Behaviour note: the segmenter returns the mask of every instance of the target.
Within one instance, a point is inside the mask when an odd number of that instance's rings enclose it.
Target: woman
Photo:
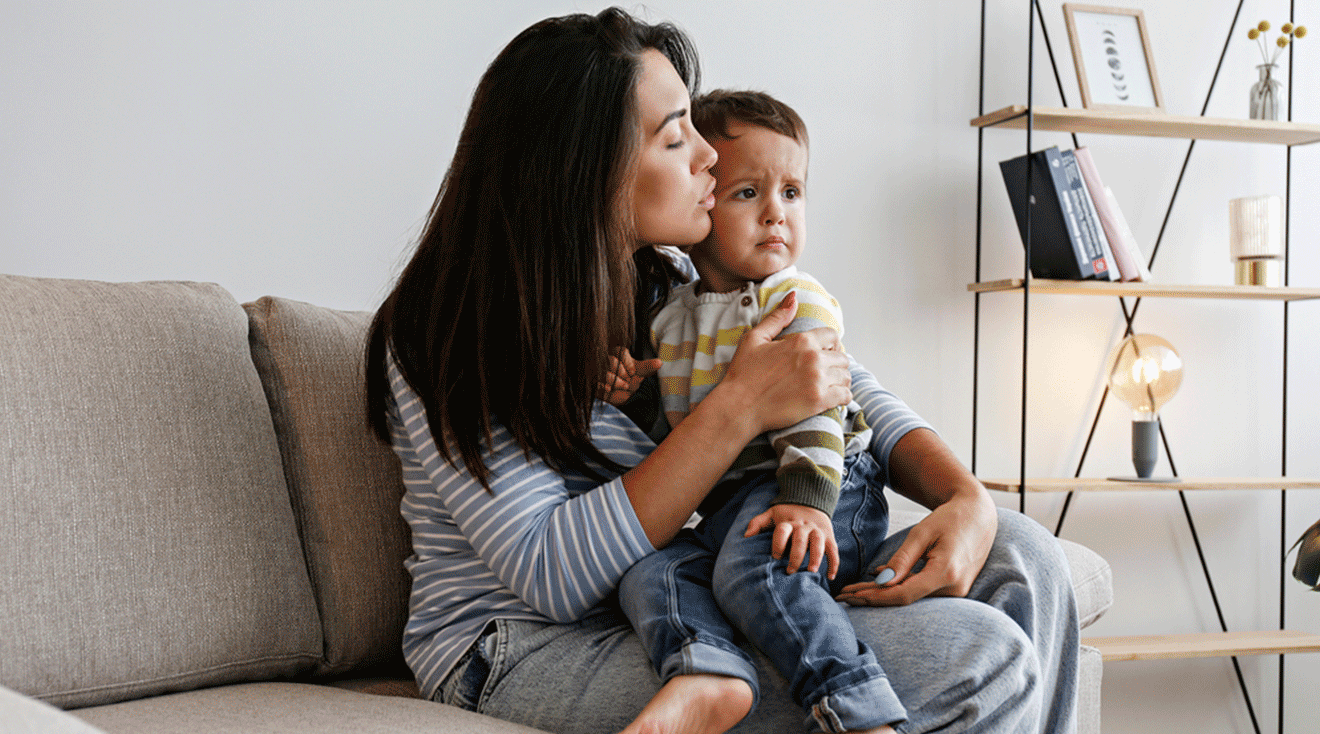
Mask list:
[[[415,555],[407,563],[414,582],[404,649],[424,696],[555,732],[658,732],[787,731],[804,725],[781,680],[763,664],[760,702],[743,679],[681,672],[658,682],[626,621],[608,599],[627,566],[670,541],[751,437],[857,398],[877,431],[871,449],[892,487],[934,509],[915,529],[890,540],[881,555],[902,581],[892,587],[858,584],[844,590],[858,634],[876,650],[907,716],[894,724],[902,731],[1068,731],[1075,691],[1077,623],[1062,553],[1038,527],[994,508],[985,491],[920,419],[839,351],[830,331],[773,338],[793,317],[793,302],[744,336],[725,379],[679,427],[654,444],[659,405],[644,387],[623,411],[596,399],[611,374],[611,358],[644,343],[650,310],[689,269],[654,246],[693,244],[708,233],[715,153],[693,129],[687,109],[699,72],[688,40],[669,24],[647,25],[616,9],[542,21],[520,34],[494,59],[475,92],[471,111],[417,251],[375,318],[368,347],[368,396],[372,423],[400,456],[407,490],[402,510],[413,531]]]

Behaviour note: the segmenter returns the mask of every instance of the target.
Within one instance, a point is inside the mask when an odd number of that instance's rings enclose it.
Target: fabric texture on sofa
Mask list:
[[[400,641],[407,614],[410,579],[403,562],[411,552],[410,532],[398,509],[403,492],[399,463],[393,452],[370,433],[366,418],[363,364],[366,333],[371,319],[370,313],[340,311],[282,298],[266,297],[244,305],[249,317],[252,356],[266,390],[323,627],[325,650],[319,674],[341,674],[355,670],[384,670],[412,678],[403,660]]]
[[[265,395],[249,354],[245,313],[225,290],[210,284],[163,282],[123,284],[0,276],[0,332],[7,336],[0,358],[0,505],[0,576],[7,590],[0,597],[0,684],[65,708],[99,704],[234,681],[292,676],[314,668],[322,654],[321,628],[298,541]]]
[[[292,683],[251,683],[174,694],[163,699],[146,699],[91,709],[78,709],[69,713],[107,732],[131,732],[135,734],[320,734],[327,732],[350,732],[354,734],[546,734],[538,730],[425,700],[359,694],[326,686]]]

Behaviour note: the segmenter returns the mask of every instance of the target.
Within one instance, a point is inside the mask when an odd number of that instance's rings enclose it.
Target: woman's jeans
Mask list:
[[[967,598],[928,598],[900,608],[844,607],[858,641],[869,647],[903,708],[902,721],[894,725],[898,732],[1043,732],[1061,734],[1074,731],[1079,637],[1076,609],[1066,562],[1056,539],[1036,522],[1012,510],[1000,510],[998,532],[986,563]],[[619,610],[606,607],[576,623],[560,624],[500,620],[448,677],[436,699],[558,734],[594,734],[624,730],[661,686],[639,637]],[[769,659],[746,644],[739,645],[755,664],[761,694],[757,706],[732,732],[817,732],[819,725],[805,721],[788,679],[778,673]],[[907,533],[901,531],[885,541],[867,567],[882,565],[899,546]]]
[[[736,481],[732,496],[693,529],[684,530],[669,545],[634,564],[619,585],[620,606],[636,630],[662,682],[683,674],[717,674],[745,679],[759,700],[759,682],[752,656],[737,646],[744,638],[764,653],[788,680],[793,701],[811,713],[821,730],[832,732],[867,729],[903,720],[903,710],[870,648],[857,640],[846,611],[833,597],[846,585],[862,578],[887,529],[888,512],[878,468],[869,454],[861,453],[845,461],[838,504],[832,520],[841,564],[835,580],[827,579],[825,562],[816,573],[803,569],[787,574],[787,554],[778,561],[771,556],[772,532],[766,531],[748,538],[743,536],[751,520],[768,509],[780,490],[774,471],[753,472]]]

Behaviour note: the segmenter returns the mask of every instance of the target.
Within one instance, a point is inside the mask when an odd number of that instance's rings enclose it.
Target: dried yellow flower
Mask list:
[[[1286,23],[1280,28],[1281,33],[1288,34],[1292,33],[1294,26],[1290,23]]]
[[[1267,20],[1263,20],[1259,22],[1257,27],[1260,32],[1265,32],[1271,29],[1271,24]]]
[[[1307,30],[1304,26],[1297,26],[1293,32],[1293,36],[1296,38],[1302,38],[1306,36]]]
[[[1276,40],[1276,44],[1281,48],[1286,48],[1288,44],[1289,40],[1289,36],[1281,36]]]
[[[1249,29],[1248,34],[1249,39],[1254,40],[1260,37],[1260,32],[1257,28]]]

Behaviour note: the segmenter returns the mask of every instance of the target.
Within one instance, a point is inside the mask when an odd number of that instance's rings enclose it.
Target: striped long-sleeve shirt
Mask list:
[[[465,469],[447,464],[438,453],[421,401],[391,362],[390,423],[394,450],[401,461],[406,492],[400,508],[412,531],[414,552],[405,564],[413,579],[409,617],[403,640],[404,653],[425,697],[432,696],[450,670],[490,621],[501,618],[557,622],[577,620],[603,610],[601,604],[630,565],[653,550],[617,476],[601,484],[581,476],[558,474],[536,456],[528,456],[502,426],[496,426],[485,464],[492,469],[490,494]],[[869,449],[885,472],[892,447],[911,429],[930,427],[864,369],[851,359],[852,391],[874,429]],[[598,402],[592,421],[593,443],[608,456],[626,466],[637,465],[655,446],[618,408]]]
[[[843,337],[843,321],[840,305],[815,278],[790,266],[756,283],[747,283],[737,291],[698,293],[699,281],[678,287],[652,322],[652,342],[663,363],[659,371],[661,397],[667,420],[674,427],[721,381],[744,334],[777,308],[789,293],[797,294],[797,315],[781,334],[805,332],[818,327],[829,327]],[[838,497],[845,456],[866,450],[871,433],[856,402],[808,418],[792,426],[758,436],[744,450],[723,480],[736,479],[748,470],[775,468],[780,490],[773,503],[792,503],[813,507],[832,516]]]

